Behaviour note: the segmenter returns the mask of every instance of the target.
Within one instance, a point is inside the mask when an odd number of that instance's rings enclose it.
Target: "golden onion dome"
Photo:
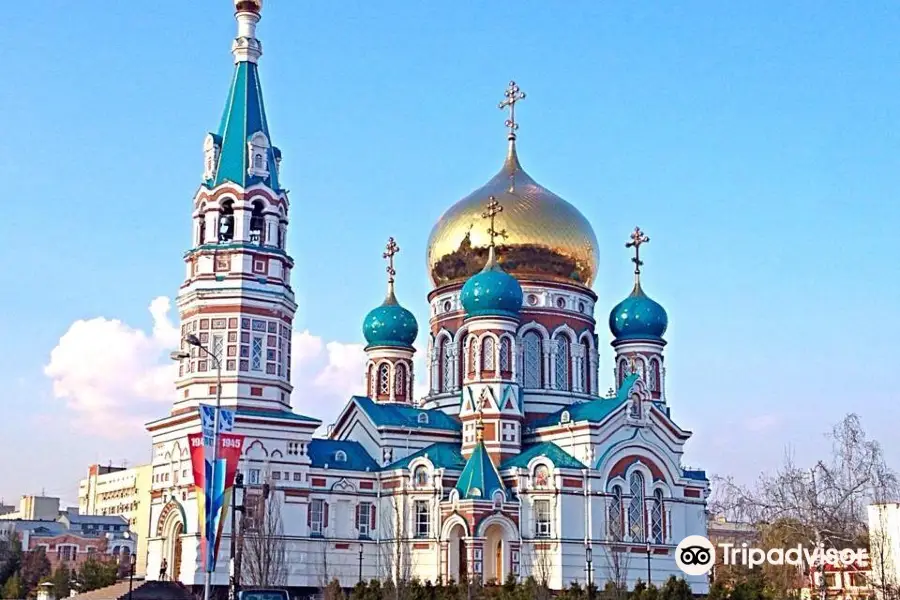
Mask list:
[[[433,228],[428,242],[427,261],[432,281],[436,287],[463,281],[482,270],[487,259],[490,238],[483,214],[492,195],[504,209],[496,217],[496,230],[506,233],[497,240],[497,255],[504,270],[520,279],[574,282],[590,288],[595,278],[599,259],[596,236],[589,222],[575,207],[534,181],[521,167],[516,153],[515,136],[511,134],[507,157],[500,171],[487,183],[458,202],[445,212]]]

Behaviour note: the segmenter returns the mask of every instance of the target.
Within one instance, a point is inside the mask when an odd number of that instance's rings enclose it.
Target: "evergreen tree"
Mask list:
[[[53,593],[55,598],[59,599],[63,599],[68,597],[70,593],[71,587],[72,574],[65,564],[60,564],[54,572],[50,580],[53,584]]]
[[[15,573],[10,577],[9,577],[2,589],[2,597],[6,599],[21,599],[25,597],[26,591],[24,586],[17,572]]]
[[[689,584],[682,578],[677,578],[671,575],[659,592],[659,600],[693,600],[693,596]]]
[[[118,564],[114,561],[102,561],[90,555],[82,564],[78,574],[78,580],[80,584],[80,592],[85,592],[109,586],[115,583],[117,579]]]
[[[0,588],[18,571],[21,565],[22,555],[21,542],[14,531],[0,537]]]
[[[707,600],[728,600],[728,591],[725,585],[719,580],[715,580],[711,585],[707,596]]]
[[[638,579],[635,584],[634,588],[630,597],[631,600],[645,600],[645,593],[648,586],[640,579]]]
[[[324,592],[324,600],[346,600],[346,597],[338,579],[334,578],[327,586]]]
[[[659,590],[656,586],[650,583],[643,592],[643,600],[659,600],[660,595]]]

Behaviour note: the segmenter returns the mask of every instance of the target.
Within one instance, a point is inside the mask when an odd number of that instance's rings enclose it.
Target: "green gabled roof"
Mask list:
[[[530,425],[532,429],[560,424],[562,413],[568,411],[571,422],[582,421],[601,422],[625,402],[632,387],[639,377],[639,374],[630,374],[623,382],[615,396],[608,398],[601,398],[587,402],[575,403],[537,420]]]
[[[236,64],[231,87],[217,134],[220,145],[219,157],[214,177],[204,183],[211,188],[226,182],[232,182],[246,188],[258,183],[263,183],[273,190],[280,191],[275,159],[276,153],[269,133],[262,96],[262,92],[256,63],[243,61]],[[266,158],[269,175],[265,178],[249,175],[248,143],[253,134],[262,131],[270,143]]]
[[[456,470],[462,470],[467,462],[460,452],[460,447],[458,443],[454,443],[438,442],[430,445],[416,452],[385,467],[384,470],[389,470],[407,468],[414,459],[425,456],[437,468],[442,468]]]
[[[458,491],[461,499],[481,499],[490,500],[494,492],[498,490],[505,491],[502,481],[496,468],[484,447],[483,442],[479,441],[465,465],[462,473],[455,487]]]
[[[529,462],[534,458],[540,456],[548,458],[556,467],[560,468],[583,469],[587,467],[584,464],[563,450],[553,442],[542,442],[524,447],[523,446],[522,452],[501,464],[500,470],[504,470],[508,468],[526,468]]]
[[[415,429],[445,430],[456,432],[461,431],[461,423],[456,419],[451,417],[439,410],[427,410],[400,403],[378,403],[367,397],[353,395],[352,400],[365,412],[376,426],[399,427]]]

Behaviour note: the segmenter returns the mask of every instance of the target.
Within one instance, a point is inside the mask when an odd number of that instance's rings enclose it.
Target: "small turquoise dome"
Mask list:
[[[641,288],[640,284],[636,283],[632,293],[625,299],[614,307],[609,316],[609,327],[616,340],[660,340],[667,329],[668,319],[665,309],[658,303],[647,296]]]
[[[488,262],[483,270],[469,278],[463,286],[461,293],[461,302],[466,311],[468,317],[483,316],[499,316],[518,317],[523,301],[523,291],[517,279],[503,270],[496,261],[491,246]]]
[[[363,324],[363,334],[369,347],[380,346],[390,346],[410,348],[417,337],[418,329],[417,321],[411,312],[399,305],[391,289],[384,303],[367,314]]]

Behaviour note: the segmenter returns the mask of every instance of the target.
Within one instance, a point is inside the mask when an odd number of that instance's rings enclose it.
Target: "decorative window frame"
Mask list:
[[[204,181],[212,180],[216,174],[220,150],[220,146],[215,137],[212,133],[208,133],[204,141],[203,152],[204,150],[204,168],[203,177]]]
[[[268,153],[270,146],[267,136],[263,132],[259,131],[250,136],[248,143],[248,175],[258,177],[269,177],[268,158]],[[256,164],[256,157],[261,157],[261,166]]]

